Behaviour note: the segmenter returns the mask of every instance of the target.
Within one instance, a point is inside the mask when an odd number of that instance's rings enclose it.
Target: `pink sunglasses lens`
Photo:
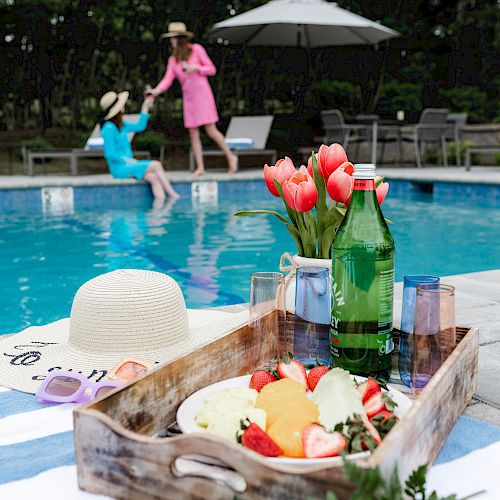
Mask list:
[[[116,376],[123,380],[131,380],[142,375],[147,372],[147,367],[134,362],[125,362],[116,372]]]
[[[55,376],[50,382],[45,389],[48,395],[56,396],[67,397],[72,395],[77,392],[81,385],[81,381],[77,379],[71,377],[63,376]]]
[[[116,388],[115,386],[103,386],[97,390],[95,396],[96,398],[103,397],[105,396]]]

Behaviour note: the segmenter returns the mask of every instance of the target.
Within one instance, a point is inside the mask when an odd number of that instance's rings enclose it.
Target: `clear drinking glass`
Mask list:
[[[409,275],[404,277],[403,302],[401,320],[401,332],[399,347],[399,355],[398,359],[399,371],[402,382],[409,387],[411,386],[412,339],[411,336],[413,334],[415,309],[416,286],[422,284],[435,284],[440,282],[440,277],[429,275]]]
[[[318,267],[302,267],[297,269],[296,276],[296,295],[295,306],[294,339],[293,345],[295,358],[305,364],[315,364],[317,359],[321,364],[330,365],[330,353],[329,330],[331,311],[330,272],[328,268]]]
[[[425,386],[453,350],[456,344],[455,313],[455,288],[449,285],[434,283],[429,283],[416,286],[415,316],[412,348],[411,385],[414,394],[418,394]]]
[[[254,330],[254,334],[260,336],[263,342],[271,342],[271,352],[281,353],[290,350],[289,345],[291,341],[286,334],[285,281],[285,274],[278,272],[257,272],[252,274],[251,281],[249,315],[249,321],[248,326]]]

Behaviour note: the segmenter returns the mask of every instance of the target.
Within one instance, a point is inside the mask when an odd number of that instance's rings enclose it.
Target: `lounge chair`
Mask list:
[[[41,159],[41,160],[57,158],[69,158],[71,174],[78,175],[78,158],[104,158],[102,138],[100,136],[100,125],[96,124],[84,147],[65,150],[35,151],[28,152],[28,169],[27,174],[31,176],[35,176],[35,159]],[[134,151],[134,156],[141,158],[151,158],[150,153],[145,151]],[[132,114],[128,115],[124,115],[124,120],[134,122],[139,121],[139,114]],[[129,133],[128,135],[130,142],[134,138],[134,133]]]
[[[472,145],[466,148],[466,160],[465,164],[466,170],[470,170],[472,166],[472,154],[487,154],[500,153],[500,143],[498,144]]]
[[[433,108],[425,108],[421,114],[418,123],[410,129],[403,128],[401,140],[414,143],[416,160],[418,169],[422,166],[421,161],[420,143],[428,143],[441,145],[441,158],[443,166],[447,167],[446,131],[449,126],[447,119],[449,114],[447,109]]]
[[[277,151],[274,149],[266,149],[267,142],[269,134],[274,117],[270,115],[265,115],[261,116],[235,116],[231,118],[225,137],[226,141],[233,153],[239,157],[244,156],[271,155],[271,164],[275,164],[277,157]],[[203,156],[224,156],[224,153],[219,149],[203,149]],[[192,172],[195,168],[195,160],[193,151],[190,148],[189,157],[189,167]]]

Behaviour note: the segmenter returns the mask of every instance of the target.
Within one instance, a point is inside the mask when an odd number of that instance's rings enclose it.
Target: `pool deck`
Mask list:
[[[419,182],[444,182],[500,185],[500,167],[473,167],[470,171],[466,171],[464,167],[425,167],[420,169],[414,168],[382,167],[377,170],[379,174],[393,180],[409,180]],[[86,175],[73,176],[69,175],[47,176],[0,176],[0,189],[21,189],[51,186],[92,186],[115,185],[128,185],[138,182],[133,179],[115,179],[108,174]],[[167,172],[169,179],[173,182],[218,181],[259,180],[263,179],[262,169],[247,169],[230,176],[224,171],[210,171],[202,177],[193,177],[189,171],[175,171]]]

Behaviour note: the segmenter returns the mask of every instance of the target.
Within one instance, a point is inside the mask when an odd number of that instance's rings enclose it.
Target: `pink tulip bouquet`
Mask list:
[[[354,184],[353,174],[354,166],[348,160],[342,145],[335,143],[329,146],[322,145],[316,155],[313,151],[307,167],[301,166],[297,171],[289,157],[278,160],[274,166],[264,165],[264,176],[267,187],[273,195],[283,200],[289,219],[274,210],[249,210],[236,212],[236,216],[247,216],[259,214],[269,214],[275,216],[284,224],[296,243],[299,256],[313,258],[330,258],[332,244],[350,201]],[[380,177],[375,180],[378,203],[382,204],[390,185]],[[327,199],[327,192],[331,199]]]

